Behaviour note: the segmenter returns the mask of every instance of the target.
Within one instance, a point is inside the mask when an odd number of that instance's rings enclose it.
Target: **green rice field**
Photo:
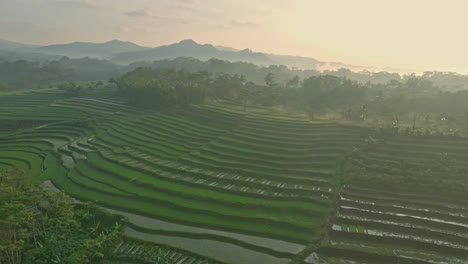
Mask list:
[[[90,92],[78,97],[66,97],[61,91],[48,91],[0,95],[0,167],[14,167],[38,183],[47,181],[78,200],[94,202],[112,213],[124,215],[128,220],[124,235],[141,243],[124,242],[115,250],[122,253],[122,258],[137,258],[143,254],[165,254],[176,263],[414,263],[468,263],[468,139],[454,136],[415,136],[379,133],[373,129],[332,122],[313,122],[304,118],[243,109],[224,103],[196,106],[168,111],[146,111],[129,106],[111,91]],[[162,245],[156,249],[150,245]]]

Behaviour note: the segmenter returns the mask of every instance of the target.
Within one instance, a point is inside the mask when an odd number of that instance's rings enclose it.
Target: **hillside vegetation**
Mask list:
[[[362,83],[345,78],[328,75],[313,76],[302,80],[297,76],[282,84],[277,80],[277,76],[271,72],[266,74],[262,84],[257,84],[247,80],[242,74],[212,73],[208,71],[191,71],[162,68],[154,68],[140,67],[113,81],[127,101],[137,107],[152,109],[171,107],[182,107],[195,104],[215,102],[221,100],[243,112],[248,108],[263,108],[273,112],[296,115],[306,115],[311,120],[334,120],[382,129],[397,130],[409,134],[459,134],[468,129],[468,92],[464,90],[455,92],[443,92],[441,88],[422,77],[411,76],[401,81],[394,80],[384,84]]]

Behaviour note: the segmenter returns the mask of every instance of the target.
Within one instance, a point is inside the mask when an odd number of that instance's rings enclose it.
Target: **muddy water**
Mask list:
[[[126,228],[125,233],[127,236],[134,237],[145,241],[168,245],[174,247],[183,249],[227,263],[252,264],[264,263],[273,264],[285,264],[290,262],[290,259],[279,258],[266,254],[243,248],[239,246],[217,241],[202,239],[195,239],[169,236],[149,234],[137,231],[130,228]]]

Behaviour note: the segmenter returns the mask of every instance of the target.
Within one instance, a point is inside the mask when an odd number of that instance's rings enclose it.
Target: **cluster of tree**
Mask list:
[[[166,69],[139,68],[113,81],[117,86],[122,94],[126,96],[130,102],[144,108],[179,107],[194,104],[204,103],[206,99],[219,97],[223,98],[236,97],[240,89],[244,85],[245,80],[242,76],[236,75],[232,76],[227,74],[214,75],[206,71],[194,72],[194,73],[182,70]]]
[[[48,84],[60,81],[71,81],[76,78],[73,71],[60,66],[59,62],[53,62],[41,65],[42,64],[23,61],[18,61],[14,62],[6,62],[0,63],[0,82],[11,89],[32,89],[41,87]]]
[[[75,81],[93,81],[106,80],[112,77],[118,76],[122,74],[122,68],[109,62],[93,59],[83,58],[85,59],[71,59],[64,57],[60,60],[41,63],[37,62],[21,61],[8,62],[8,61],[0,62],[0,90],[17,90],[34,89],[48,86],[52,84]]]
[[[291,108],[297,111],[303,110],[310,114],[317,113],[321,113],[335,111],[341,111],[349,109],[357,105],[360,106],[365,98],[365,86],[357,82],[329,75],[322,75],[305,79],[303,82],[298,84],[296,89],[289,89],[285,91],[292,102],[288,102],[287,108]]]
[[[433,82],[436,86],[440,87],[443,91],[453,91],[468,90],[468,75],[464,75],[453,72],[426,71],[420,76],[426,80]]]
[[[468,125],[468,91],[445,92],[424,77],[412,75],[402,80],[391,80],[386,83],[361,83],[347,78],[330,75],[319,75],[302,79],[298,76],[293,77],[285,82],[279,81],[274,72],[267,72],[263,77],[263,84],[259,84],[249,81],[242,75],[236,74],[218,73],[214,74],[207,71],[200,71],[196,72],[176,69],[140,67],[114,81],[125,96],[134,104],[146,108],[169,107],[179,107],[192,104],[199,104],[212,100],[222,99],[232,101],[240,105],[258,107],[276,107],[286,111],[307,114],[313,118],[318,118],[322,115],[333,116],[337,119],[373,123],[383,123],[402,127],[406,126],[428,129],[439,127],[446,131],[455,129],[459,130]]]
[[[121,91],[132,103],[142,107],[148,108],[169,107],[167,106],[179,107],[187,105],[204,103],[208,100],[224,99],[234,101],[245,106],[270,107],[279,106],[299,112],[316,113],[344,110],[364,102],[366,86],[350,80],[329,75],[323,75],[310,77],[302,81],[296,76],[284,84],[280,84],[273,73],[267,73],[264,77],[264,86],[247,81],[243,76],[236,74],[232,75],[224,73],[212,74],[206,71],[192,72],[181,70],[158,68],[139,68],[114,81]]]
[[[110,86],[110,85],[111,84],[100,81],[96,81],[98,82],[66,82],[57,84],[56,87],[60,90],[64,91],[65,95],[65,96],[70,97],[78,96],[82,94],[83,92],[102,88]]]
[[[0,263],[16,264],[17,263],[97,263],[108,255],[121,233],[120,219],[116,217],[105,215],[96,208],[88,204],[78,204],[71,198],[61,192],[47,191],[42,188],[33,186],[25,182],[24,177],[14,170],[1,170],[0,175]]]
[[[279,84],[285,84],[288,80],[296,75],[296,74],[303,78],[313,75],[319,75],[321,72],[310,70],[312,71],[301,71],[293,72],[285,66],[276,66],[262,67],[251,63],[243,62],[232,62],[216,59],[211,59],[207,61],[203,61],[192,58],[181,57],[171,60],[163,60],[151,62],[140,62],[132,64],[126,68],[127,71],[131,71],[137,68],[146,67],[157,69],[165,69],[169,68],[191,72],[195,72],[204,71],[209,72],[215,75],[221,74],[238,75],[244,76],[247,81],[257,84],[263,84],[265,76],[269,73],[272,73]]]
[[[266,67],[258,66],[254,64],[245,62],[232,62],[216,59],[211,59],[207,61],[203,61],[192,58],[181,57],[173,60],[163,60],[151,62],[142,62],[134,63],[129,66],[125,67],[125,72],[133,70],[140,67],[163,68],[172,68],[180,70],[185,70],[190,72],[207,71],[214,74],[225,73],[233,75],[237,74],[245,77],[247,81],[257,84],[262,84],[266,75],[271,72],[275,77],[277,83],[281,85],[286,85],[288,81],[297,76],[303,79],[315,76],[324,75],[329,75],[348,79],[362,83],[381,84],[386,84],[391,81],[404,82],[415,77],[414,74],[401,75],[401,74],[383,71],[377,72],[366,71],[356,72],[344,68],[336,70],[327,70],[323,71],[308,69],[289,68],[285,66],[278,65],[274,65]],[[468,75],[464,75],[451,72],[446,72],[428,71],[419,76],[424,80],[431,81],[435,85],[445,91],[455,91],[468,89]]]

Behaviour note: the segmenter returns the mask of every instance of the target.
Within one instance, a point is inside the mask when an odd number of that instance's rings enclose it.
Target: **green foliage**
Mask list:
[[[118,224],[111,224],[119,221],[116,219],[111,219],[101,213],[93,206],[86,204],[77,205],[75,201],[61,192],[53,192],[44,190],[40,188],[31,186],[14,171],[6,170],[0,172],[0,263],[96,263],[103,259],[113,245],[112,241],[118,238],[121,228]]]
[[[323,76],[311,77],[303,81],[302,86],[297,92],[296,96],[298,101],[302,101],[299,107],[304,107],[309,110],[314,112],[333,111],[339,111],[357,105],[362,104],[365,93],[365,87],[361,84],[347,79],[326,75]]]
[[[191,58],[183,57],[170,60],[162,60],[160,61],[135,63],[126,68],[126,71],[131,71],[139,67],[147,67],[155,69],[166,69],[170,68],[190,72],[206,71],[216,76],[221,74],[244,76],[246,81],[255,83],[256,85],[264,84],[264,78],[269,73],[273,74],[275,81],[282,85],[292,78],[296,75],[302,78],[308,77],[312,75],[319,75],[320,73],[314,70],[294,71],[289,70],[286,66],[278,66],[272,65],[268,67],[262,67],[251,63],[241,62],[232,62],[216,59],[211,59],[206,62]]]
[[[236,94],[239,89],[243,85],[244,77],[236,75],[232,76],[224,74],[214,77],[209,72],[200,72],[192,73],[180,70],[168,69],[161,69],[139,68],[114,81],[122,93],[127,96],[132,103],[145,108],[178,107],[194,104],[201,104],[209,97],[225,97]]]
[[[82,93],[83,87],[72,82],[68,82],[70,83],[64,83],[57,85],[58,88],[66,93],[67,96],[71,97],[78,96]]]
[[[236,75],[238,74],[231,75],[223,73],[224,74],[219,74],[214,77],[211,81],[212,89],[208,95],[208,96],[212,96],[216,98],[221,98],[226,99],[233,98],[240,95],[242,87],[244,87],[245,81],[245,77],[242,75]]]
[[[296,74],[293,78],[288,81],[287,80],[286,87],[287,88],[298,88],[300,84],[300,77],[297,75]]]
[[[274,87],[274,86],[278,85],[274,80],[273,75],[270,71],[265,77],[265,84],[269,87]]]
[[[422,77],[411,75],[401,80],[392,80],[385,84],[360,83],[346,78],[329,75],[314,76],[301,80],[297,75],[282,84],[276,81],[276,74],[269,72],[264,76],[265,86],[246,81],[244,75],[221,73],[214,75],[206,71],[192,72],[182,70],[158,68],[139,68],[114,81],[121,91],[133,104],[146,108],[156,108],[179,107],[220,99],[232,101],[244,107],[264,107],[277,108],[292,112],[309,115],[310,117],[323,116],[327,119],[333,118],[362,123],[373,126],[377,124],[391,124],[397,127],[411,127],[413,132],[432,133],[435,129],[449,133],[456,133],[468,125],[468,121],[465,117],[468,103],[468,93],[464,91],[442,93],[433,83]]]
[[[10,62],[0,62],[0,91],[9,90],[20,90],[42,88],[53,84],[70,82],[75,81],[93,81],[104,80],[117,75],[121,73],[121,67],[105,61],[86,58],[82,59],[70,59],[66,57],[59,60],[41,63],[26,61],[25,60]]]

